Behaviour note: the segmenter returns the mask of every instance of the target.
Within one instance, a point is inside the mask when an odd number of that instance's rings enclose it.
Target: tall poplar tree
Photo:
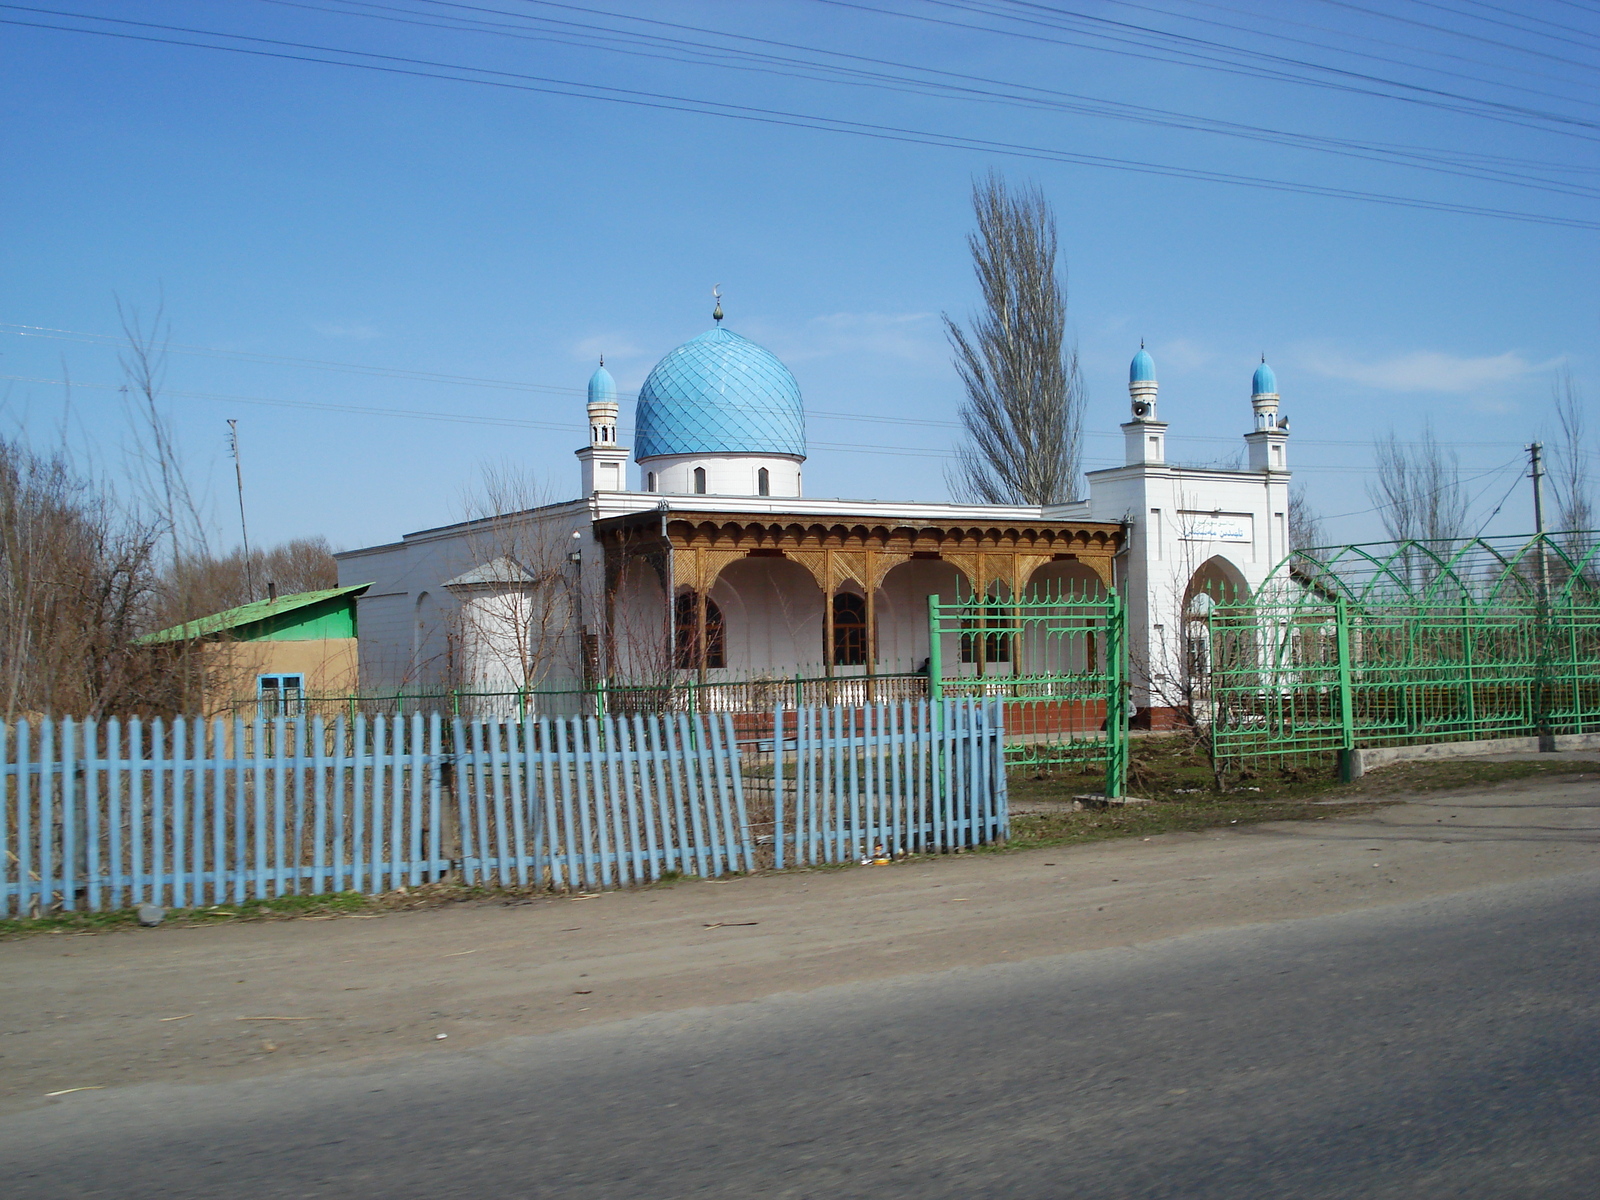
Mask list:
[[[1057,231],[1053,210],[1036,184],[1014,189],[995,171],[974,183],[972,199],[977,228],[967,237],[983,305],[965,331],[945,313],[944,320],[966,396],[960,415],[966,438],[958,450],[959,465],[951,474],[952,489],[970,501],[1005,504],[1052,504],[1076,499],[1081,466],[1084,395],[1076,349],[1065,346],[1066,290],[1056,271]]]

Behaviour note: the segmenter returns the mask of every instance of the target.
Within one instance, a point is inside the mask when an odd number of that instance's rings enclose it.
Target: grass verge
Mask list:
[[[466,885],[452,879],[373,895],[350,892],[254,899],[242,903],[167,910],[162,926],[189,927],[296,919],[330,919],[336,917],[371,917],[388,913],[436,907],[457,902],[491,899],[503,902],[549,893]],[[55,912],[32,918],[0,919],[0,941],[38,934],[83,934],[138,929],[138,916],[134,908],[100,912]]]
[[[1152,803],[1099,810],[1071,812],[1073,796],[1099,792],[1102,780],[1098,774],[1015,769],[1009,779],[1012,839],[994,852],[1284,820],[1326,819],[1365,812],[1419,793],[1503,785],[1533,779],[1600,777],[1600,764],[1577,762],[1443,760],[1408,762],[1377,770],[1350,784],[1338,783],[1331,757],[1234,776],[1225,791],[1216,790],[1209,764],[1191,737],[1141,737],[1132,745],[1128,791]]]

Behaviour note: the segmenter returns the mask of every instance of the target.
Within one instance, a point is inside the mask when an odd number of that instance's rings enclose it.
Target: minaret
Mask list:
[[[1251,403],[1254,421],[1254,430],[1245,436],[1249,449],[1249,469],[1253,471],[1287,471],[1287,454],[1288,420],[1278,416],[1279,398],[1274,372],[1263,358],[1253,375]]]
[[[1129,388],[1132,418],[1121,426],[1125,435],[1126,465],[1157,464],[1164,462],[1164,442],[1167,424],[1159,420],[1157,414],[1157,399],[1158,389],[1153,361],[1142,344],[1131,363]]]
[[[586,496],[598,491],[616,492],[625,490],[624,476],[629,452],[617,445],[617,421],[619,410],[615,381],[605,367],[603,357],[598,368],[589,381],[587,409],[591,439],[590,445],[575,452],[582,463],[582,488]]]

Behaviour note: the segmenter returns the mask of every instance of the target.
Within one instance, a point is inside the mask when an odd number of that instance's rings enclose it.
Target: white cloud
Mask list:
[[[949,355],[937,313],[928,312],[902,313],[843,312],[812,317],[801,329],[774,330],[768,335],[763,331],[753,334],[786,362],[798,362],[847,354],[866,354],[906,361],[925,362],[933,358],[943,363]]]
[[[1517,352],[1507,352],[1495,356],[1466,357],[1431,351],[1415,351],[1378,360],[1359,360],[1335,351],[1313,350],[1298,355],[1303,365],[1321,375],[1390,391],[1469,394],[1513,382],[1535,372],[1550,369],[1555,363],[1533,364]]]
[[[364,341],[380,339],[383,335],[376,326],[366,323],[345,324],[325,323],[316,323],[312,325],[313,331],[325,337]]]

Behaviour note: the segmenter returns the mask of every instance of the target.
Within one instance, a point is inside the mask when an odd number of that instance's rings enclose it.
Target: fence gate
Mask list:
[[[929,596],[929,688],[935,702],[948,697],[996,699],[1003,702],[1007,765],[1067,766],[1103,770],[1105,795],[1123,795],[1128,761],[1128,702],[1124,602],[1116,592],[1097,589],[1016,601],[994,597],[958,599],[946,604],[939,595]]]

